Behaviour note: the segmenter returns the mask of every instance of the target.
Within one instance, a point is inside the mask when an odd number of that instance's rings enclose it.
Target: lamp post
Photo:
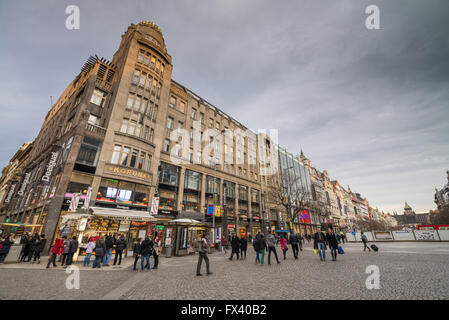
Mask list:
[[[217,179],[216,174],[217,160],[215,152],[214,155],[214,190],[214,201],[213,220],[213,234],[214,240],[213,238],[214,245],[216,241],[215,228],[215,213],[216,195],[215,197],[216,191],[216,185]],[[222,130],[214,136],[214,142],[216,138],[216,137],[224,133],[225,133],[226,130],[224,129]],[[219,197],[219,192],[218,195]]]

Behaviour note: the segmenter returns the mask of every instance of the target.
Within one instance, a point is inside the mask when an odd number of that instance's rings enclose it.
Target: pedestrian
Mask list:
[[[239,252],[240,244],[240,240],[235,233],[234,233],[232,237],[231,242],[232,251],[231,255],[229,259],[229,260],[233,261],[232,260],[234,253],[235,253],[237,257],[237,261],[239,258]]]
[[[298,248],[299,237],[293,232],[290,236],[290,243],[292,247],[292,251],[294,256],[294,259],[298,259],[299,247]]]
[[[136,265],[137,267],[137,261],[139,260],[141,251],[141,247],[140,242],[141,244],[141,238],[139,238],[135,240],[133,246],[133,253],[134,257],[135,257],[133,270],[137,270]]]
[[[143,272],[144,268],[144,262],[146,259],[146,263],[145,268],[149,269],[148,270],[152,269],[150,267],[150,256],[153,249],[153,244],[148,235],[147,235],[141,244],[141,269]]]
[[[69,252],[71,239],[68,239],[67,236],[63,236],[64,241],[63,244],[62,256],[61,265],[62,266],[67,263]]]
[[[161,243],[161,239],[159,235],[157,233],[153,244],[153,252],[154,264],[153,269],[157,269],[158,267],[158,259],[162,249]]]
[[[341,239],[340,234],[337,234],[335,235],[338,243],[340,243]]]
[[[302,234],[298,234],[298,246],[300,251],[303,251],[303,242],[305,245],[305,239]]]
[[[55,241],[55,242],[51,251],[51,254],[49,258],[48,263],[46,268],[49,268],[52,263],[54,267],[58,266],[56,264],[56,257],[61,255],[62,251],[64,247],[64,239],[58,238]]]
[[[113,236],[109,233],[105,238],[105,243],[106,251],[103,260],[103,266],[109,266],[110,261],[112,257],[113,250],[114,244],[114,240]]]
[[[223,236],[221,240],[221,246],[222,252],[225,256],[226,254],[227,241],[226,237]]]
[[[91,238],[89,242],[86,246],[85,248],[85,252],[86,254],[84,259],[83,266],[88,267],[90,263],[90,260],[92,253],[94,250],[96,246],[95,241],[94,243],[94,238]]]
[[[246,236],[242,236],[241,240],[240,241],[241,257],[242,261],[244,259],[246,259],[246,254],[247,250],[248,240],[244,237]]]
[[[371,253],[371,250],[369,246],[367,245],[368,241],[368,240],[365,234],[363,233],[365,232],[361,232],[361,238],[364,245],[364,247],[363,251],[366,251],[367,248]]]
[[[40,264],[40,256],[42,252],[43,251],[47,241],[45,234],[41,234],[39,238],[39,241],[34,252],[34,258],[33,262],[36,262],[37,259],[37,263]]]
[[[336,236],[336,235],[331,228],[328,228],[328,231],[326,235],[326,239],[330,249],[332,257],[332,261],[337,261],[338,240]]]
[[[127,242],[123,234],[122,233],[116,243],[116,251],[115,255],[114,264],[112,265],[116,265],[117,261],[118,256],[119,258],[118,266],[119,264],[120,266],[122,259],[122,255],[124,248],[125,250],[127,246]]]
[[[10,250],[10,248],[14,243],[14,234],[10,234],[3,239],[0,244],[0,264],[3,264]]]
[[[32,259],[36,254],[36,252],[38,249],[40,241],[40,237],[39,237],[38,233],[35,233],[30,241],[30,245],[28,253],[28,258],[27,262],[29,262],[33,263]]]
[[[320,257],[320,261],[325,261],[326,240],[326,238],[325,234],[321,231],[321,227],[318,227],[318,231],[314,234],[314,250],[318,250],[319,255]]]
[[[260,263],[263,264],[264,264],[264,258],[267,247],[267,242],[265,238],[263,232],[262,234],[261,232],[260,237],[257,242],[258,243],[257,245],[259,250],[260,256]]]
[[[341,239],[343,244],[345,243],[345,235],[343,231],[340,232]]]
[[[79,246],[79,243],[75,236],[73,236],[70,242],[69,248],[69,252],[67,256],[67,261],[66,266],[70,266],[72,264],[74,255],[77,251]]]
[[[284,260],[286,260],[286,253],[288,249],[287,242],[287,241],[284,234],[283,233],[280,240],[281,248],[281,249],[283,253]]]
[[[202,276],[201,272],[200,274],[201,268],[202,260],[205,260],[206,265],[206,269],[207,275],[211,275],[213,273],[211,272],[210,271],[210,265],[209,260],[207,255],[209,248],[208,234],[203,234],[199,246],[199,259],[198,259],[196,275],[198,276]]]
[[[25,253],[25,249],[27,249],[28,251],[29,246],[29,244],[27,248],[27,244],[29,243],[29,233],[27,232],[23,234],[19,243],[21,245],[22,245],[21,251],[19,257],[19,262],[21,262],[25,260],[25,256],[26,258],[28,256],[28,252]]]
[[[104,236],[102,236],[96,241],[95,246],[95,259],[93,264],[93,268],[101,268],[101,263],[103,258],[106,253],[106,247],[105,240]]]
[[[273,231],[272,233],[268,235],[266,242],[268,247],[268,265],[271,265],[271,253],[273,252],[278,264],[280,264],[276,250],[275,245],[276,245],[275,232]]]

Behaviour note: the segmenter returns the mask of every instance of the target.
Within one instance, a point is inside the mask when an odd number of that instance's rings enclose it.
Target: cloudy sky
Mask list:
[[[0,167],[5,166],[19,146],[35,137],[50,106],[50,95],[55,102],[68,83],[74,78],[89,55],[94,54],[111,59],[120,42],[120,37],[129,24],[149,19],[161,27],[174,65],[173,78],[249,127],[279,129],[279,143],[295,154],[301,148],[319,170],[326,169],[332,178],[367,197],[371,205],[383,210],[402,213],[405,200],[419,213],[434,208],[433,198],[435,186],[442,187],[449,164],[449,4],[446,0],[411,1],[348,0],[287,0],[279,1],[251,0],[75,1],[39,1],[1,0],[0,5],[0,158]],[[365,8],[371,4],[379,5],[381,30],[368,30],[365,26]],[[65,8],[73,4],[80,6],[81,30],[67,30]]]

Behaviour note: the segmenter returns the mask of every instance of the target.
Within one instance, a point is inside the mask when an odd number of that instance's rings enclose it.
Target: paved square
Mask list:
[[[320,262],[318,256],[313,253],[312,244],[306,244],[298,259],[294,261],[291,249],[287,253],[287,260],[281,259],[282,253],[279,246],[277,250],[282,264],[273,263],[273,256],[271,266],[266,265],[267,257],[264,266],[254,263],[254,250],[249,246],[247,260],[229,260],[229,250],[226,257],[219,253],[210,254],[212,276],[195,277],[197,255],[185,257],[161,258],[159,269],[144,272],[131,270],[131,258],[127,260],[122,268],[105,267],[101,270],[80,268],[80,289],[67,290],[65,284],[68,276],[61,267],[45,270],[45,263],[37,266],[26,264],[0,266],[0,299],[205,299],[297,299],[449,299],[449,243],[410,243],[401,243],[377,243],[380,249],[379,253],[363,252],[361,243],[344,244],[345,254],[338,256],[338,261],[334,262],[330,260],[330,251],[326,262]],[[367,289],[365,283],[368,276],[365,272],[368,265],[377,265],[380,270],[380,289]],[[203,263],[203,275],[206,269]]]

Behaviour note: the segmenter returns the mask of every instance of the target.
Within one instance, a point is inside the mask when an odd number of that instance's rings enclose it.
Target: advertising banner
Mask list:
[[[394,240],[416,240],[412,231],[405,230],[401,230],[399,231],[392,231],[392,233]]]
[[[49,184],[50,182],[56,167],[58,164],[58,159],[60,152],[60,147],[55,146],[51,152],[44,169],[44,172],[41,178],[41,182],[44,184]]]
[[[16,193],[20,196],[23,196],[27,186],[29,184],[29,180],[31,175],[31,172],[26,172],[28,173],[25,173],[21,183],[19,191]]]
[[[423,240],[427,241],[431,241],[440,240],[438,234],[436,230],[415,230],[414,232],[416,239],[416,240],[420,240],[423,241]]]
[[[374,234],[376,240],[393,240],[393,238],[390,232],[381,232],[375,231]]]
[[[150,213],[152,215],[157,215],[158,213],[159,204],[160,198],[158,197],[153,197],[151,206]]]

